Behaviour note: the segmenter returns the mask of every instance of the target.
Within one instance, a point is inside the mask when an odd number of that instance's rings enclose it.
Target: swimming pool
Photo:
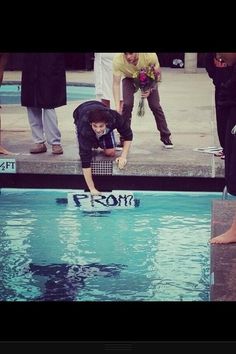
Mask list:
[[[141,192],[119,191],[105,194],[91,199],[90,194],[75,190],[39,190],[2,188],[0,196],[0,258],[1,276],[0,301],[43,301],[47,300],[62,301],[208,301],[210,286],[210,249],[209,245],[211,218],[211,200],[221,198],[221,193],[175,192]]]
[[[95,99],[95,87],[90,85],[84,86],[86,85],[79,85],[73,84],[75,85],[67,85],[67,100],[69,101],[80,100],[84,100]],[[2,84],[0,88],[0,104],[20,104],[21,102],[21,97],[20,99],[21,91],[21,85],[11,84],[10,85],[6,84]]]

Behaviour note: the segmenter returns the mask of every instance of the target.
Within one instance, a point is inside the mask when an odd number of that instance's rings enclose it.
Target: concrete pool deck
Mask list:
[[[235,301],[236,299],[236,242],[231,244],[221,245],[211,245],[211,301]],[[214,200],[212,208],[212,237],[216,236],[223,233],[229,229],[236,214],[236,201],[224,200]]]
[[[128,159],[127,167],[122,171],[117,170],[114,162],[113,174],[119,175],[136,176],[202,177],[215,178],[224,176],[224,162],[219,158],[214,157],[213,154],[203,153],[193,150],[200,147],[219,146],[215,123],[214,96],[214,88],[204,69],[198,69],[198,73],[186,74],[180,69],[163,68],[162,81],[159,86],[161,104],[166,115],[169,128],[172,133],[171,137],[174,144],[174,149],[168,150],[163,148],[155,124],[154,117],[146,104],[146,115],[142,118],[136,116],[138,96],[136,95],[132,121],[132,127],[134,134],[134,138]],[[26,109],[17,105],[3,105],[1,111],[1,144],[10,151],[19,153],[16,157],[17,172],[22,173],[78,174],[82,174],[79,160],[77,143],[75,137],[75,132],[72,115],[73,111],[82,101],[68,101],[67,105],[57,109],[59,125],[62,135],[62,143],[64,150],[64,154],[59,156],[52,155],[50,147],[47,153],[37,155],[30,155],[29,150],[32,144],[31,134],[28,123]],[[94,71],[88,72],[67,72],[67,82],[94,84]],[[20,81],[21,72],[4,72],[4,82],[15,81]],[[95,160],[105,160],[99,153]],[[7,158],[2,155],[1,158]]]
[[[219,146],[216,129],[214,98],[214,88],[204,68],[198,69],[197,73],[186,74],[183,69],[162,68],[162,81],[159,86],[161,104],[166,116],[169,128],[172,133],[171,137],[174,144],[174,149],[168,150],[162,147],[152,114],[146,104],[146,115],[141,118],[136,116],[138,96],[136,96],[132,122],[132,127],[134,134],[134,138],[128,159],[127,167],[123,171],[119,171],[113,161],[113,176],[169,177],[206,178],[213,182],[217,178],[221,178],[223,185],[224,171],[224,161],[210,153],[195,151],[195,149],[215,146]],[[50,146],[47,153],[35,155],[29,154],[29,150],[32,145],[31,133],[29,128],[26,109],[17,105],[3,105],[0,111],[1,117],[1,145],[11,151],[20,154],[13,156],[0,155],[0,159],[8,159],[12,158],[16,160],[16,173],[23,174],[41,174],[82,176],[72,115],[73,111],[82,101],[69,101],[67,105],[57,109],[59,125],[62,135],[62,143],[64,150],[64,155],[52,156]],[[215,282],[211,289],[211,300],[218,300],[223,301],[236,300],[236,282],[231,282],[236,271],[236,260],[234,256],[236,245],[212,246],[211,268],[215,275]],[[212,236],[217,235],[231,224],[235,208],[232,208],[232,202],[226,200],[213,204],[212,223]],[[75,71],[67,73],[67,82],[75,83],[94,84],[94,71],[86,72]],[[15,81],[20,82],[21,72],[12,72],[6,71],[4,75],[4,83]],[[108,160],[98,153],[95,157],[95,161]],[[0,178],[4,176],[4,171],[0,171]]]

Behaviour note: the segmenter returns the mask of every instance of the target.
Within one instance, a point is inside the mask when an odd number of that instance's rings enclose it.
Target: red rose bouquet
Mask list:
[[[153,65],[149,65],[148,67],[144,68],[142,68],[134,74],[133,75],[134,83],[136,90],[136,91],[140,88],[141,92],[145,92],[150,89],[153,90],[157,87],[156,86],[160,73],[155,71],[155,66]],[[144,116],[145,112],[144,97],[141,97],[140,101],[139,102],[137,115],[140,116]]]

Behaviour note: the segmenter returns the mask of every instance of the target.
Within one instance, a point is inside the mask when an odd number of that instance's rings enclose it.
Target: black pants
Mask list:
[[[216,118],[217,132],[220,144],[224,151],[225,147],[226,131],[228,118],[230,113],[230,108],[226,106],[222,106],[218,104],[220,94],[221,94],[220,88],[217,88],[216,86],[215,93],[215,102],[216,114]]]
[[[160,104],[160,100],[158,90],[158,88],[154,89],[147,98],[149,106],[154,116],[156,123],[157,128],[160,133],[160,139],[163,140],[169,137],[171,133],[168,128],[166,120],[164,113]],[[127,121],[130,126],[131,122],[132,112],[134,103],[134,99],[135,87],[132,78],[125,78],[122,80],[123,88],[123,106],[122,115]]]
[[[235,195],[236,195],[236,133],[234,127],[236,127],[236,106],[234,107],[229,108],[229,115],[227,121],[226,133],[225,146],[225,176],[227,188],[229,193]]]

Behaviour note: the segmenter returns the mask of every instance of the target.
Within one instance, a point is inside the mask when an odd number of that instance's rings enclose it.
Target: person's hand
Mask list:
[[[116,158],[116,163],[118,164],[118,168],[121,169],[123,169],[127,163],[127,159],[122,157],[122,156]]]
[[[92,196],[101,195],[101,192],[99,191],[95,188],[93,189],[91,189],[90,192]]]
[[[146,98],[150,95],[151,89],[146,90],[145,92],[141,92],[141,96],[142,98]]]

